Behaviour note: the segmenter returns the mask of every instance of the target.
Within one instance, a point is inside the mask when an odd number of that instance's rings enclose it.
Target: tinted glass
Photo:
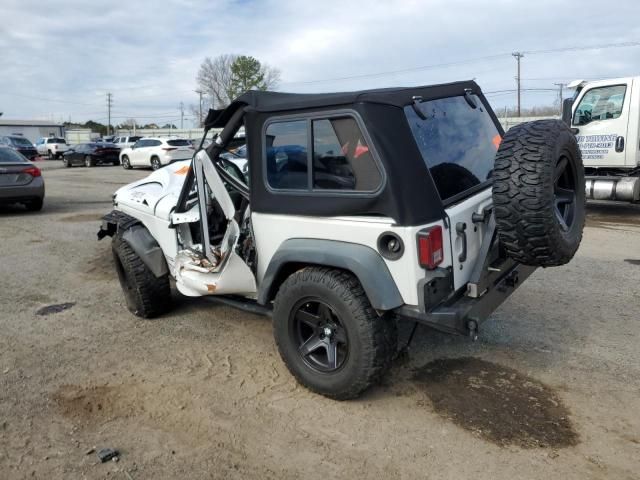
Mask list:
[[[360,191],[374,191],[380,186],[382,177],[374,161],[365,139],[355,119],[350,117],[313,120],[313,189],[355,190]]]
[[[65,144],[66,142],[64,139],[60,138],[49,138],[47,142],[48,143]]]
[[[308,190],[307,139],[307,121],[297,121],[273,123],[268,126],[266,132],[267,179],[270,186],[277,189],[293,189]]]
[[[405,107],[405,114],[418,147],[426,164],[430,171],[441,198],[446,200],[490,179],[494,163],[495,155],[501,141],[501,137],[494,123],[477,96],[470,95],[477,108],[472,108],[463,96],[453,97],[423,102],[417,107],[427,119],[421,119],[412,106]]]
[[[158,146],[162,144],[162,142],[158,140],[147,140],[147,144],[144,146]]]
[[[131,136],[133,137],[129,137],[129,142],[136,142],[142,138],[143,137],[137,136]],[[123,141],[125,141],[124,137],[122,140]]]
[[[11,141],[14,146],[27,147],[31,147],[33,146],[29,140],[25,138],[19,137],[11,137]]]
[[[626,90],[626,85],[618,85],[594,88],[585,93],[574,113],[573,125],[586,125],[592,121],[614,119],[621,116]]]
[[[187,146],[191,147],[192,145],[191,141],[190,140],[182,139],[178,139],[176,140],[169,140],[168,139],[167,144],[171,146]]]
[[[28,163],[25,157],[13,150],[9,148],[0,148],[0,163]]]

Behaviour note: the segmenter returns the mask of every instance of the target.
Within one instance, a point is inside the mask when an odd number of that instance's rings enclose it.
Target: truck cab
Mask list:
[[[586,188],[587,198],[598,200],[611,200],[636,202],[640,200],[640,77],[627,77],[589,82],[578,79],[567,86],[576,90],[572,99],[565,101],[563,117],[570,126],[581,150],[586,176]]]

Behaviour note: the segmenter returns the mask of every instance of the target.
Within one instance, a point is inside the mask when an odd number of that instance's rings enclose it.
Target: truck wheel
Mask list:
[[[500,241],[509,256],[522,264],[545,267],[562,265],[570,261],[580,245],[585,219],[585,188],[584,169],[579,149],[575,137],[564,123],[558,120],[540,120],[515,126],[506,133],[497,152],[493,173],[493,199],[496,223]]]
[[[122,239],[120,231],[113,237],[112,249],[119,281],[124,293],[127,307],[134,315],[144,318],[152,318],[168,311],[171,306],[171,292],[168,274],[158,278],[149,269],[126,241]]]
[[[48,150],[48,152],[47,156],[48,160],[53,160],[54,158],[54,156],[51,150]]]
[[[309,267],[292,274],[281,286],[275,299],[273,317],[274,336],[281,356],[287,367],[299,382],[314,392],[339,400],[355,398],[379,379],[388,369],[397,346],[397,334],[395,321],[387,316],[379,316],[372,307],[358,280],[351,274],[337,270]]]

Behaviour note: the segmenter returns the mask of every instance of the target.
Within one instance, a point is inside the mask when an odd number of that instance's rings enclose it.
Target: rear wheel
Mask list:
[[[122,237],[120,231],[113,237],[112,250],[120,284],[123,290],[127,307],[134,315],[144,318],[153,318],[169,310],[171,306],[171,291],[168,273],[158,278],[149,269],[126,241]]]
[[[387,316],[379,316],[372,307],[358,280],[351,274],[338,270],[310,267],[294,273],[282,284],[275,299],[273,321],[274,334],[282,359],[299,382],[314,392],[339,400],[354,398],[380,379],[388,369],[397,346],[397,335],[395,321]]]
[[[556,120],[542,120],[520,124],[512,128],[505,134],[496,157],[493,174],[493,198],[498,235],[508,255],[520,263],[535,266],[557,266],[569,262],[577,250],[581,241],[585,218],[585,189],[584,170],[579,149],[575,137],[563,122]]]
[[[87,167],[91,167],[95,166],[95,161],[90,155],[86,155],[88,156],[85,156],[85,166]]]
[[[132,168],[128,156],[124,155],[122,158],[122,165],[124,169],[128,169],[127,170]]]
[[[161,168],[162,166],[162,165],[159,158],[155,156],[151,158],[151,167],[153,170],[157,170]]]

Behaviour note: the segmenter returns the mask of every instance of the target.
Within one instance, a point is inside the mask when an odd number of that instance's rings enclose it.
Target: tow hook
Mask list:
[[[474,320],[468,320],[467,324],[468,334],[469,338],[473,341],[477,341],[478,337],[478,323]]]

